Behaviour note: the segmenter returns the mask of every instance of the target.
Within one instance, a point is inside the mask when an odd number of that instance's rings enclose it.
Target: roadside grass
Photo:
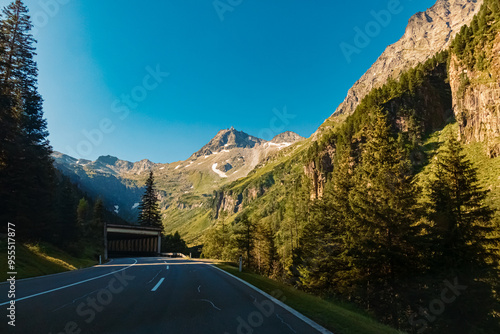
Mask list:
[[[244,271],[240,273],[237,267],[229,263],[217,263],[217,267],[242,279],[269,294],[280,290],[285,298],[284,303],[336,334],[392,334],[403,333],[378,322],[365,312],[358,309],[353,305],[332,300],[327,300],[296,289],[292,287],[264,277],[254,273]]]
[[[28,243],[16,243],[16,250],[15,267],[17,274],[16,278],[21,279],[58,273],[92,266],[98,263],[90,257],[78,258],[70,255],[54,246],[47,243],[32,244]],[[0,280],[4,281],[8,278],[7,271],[9,273],[7,260],[0,262]],[[7,241],[3,239],[0,242],[0,253],[7,258]]]

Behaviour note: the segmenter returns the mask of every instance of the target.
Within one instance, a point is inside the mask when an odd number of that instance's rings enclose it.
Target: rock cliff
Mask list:
[[[426,61],[437,53],[448,48],[453,38],[460,30],[463,25],[469,24],[481,7],[483,0],[438,0],[435,5],[426,11],[418,13],[411,17],[403,37],[397,42],[389,46],[366,73],[358,80],[348,92],[347,96],[335,111],[334,115],[349,114],[353,113],[360,102],[372,89],[382,86],[389,77],[396,78],[404,71]]]

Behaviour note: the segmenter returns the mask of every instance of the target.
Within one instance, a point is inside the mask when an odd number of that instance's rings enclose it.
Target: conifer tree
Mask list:
[[[498,267],[499,259],[498,254],[499,238],[495,234],[495,226],[492,220],[493,212],[485,203],[487,191],[482,190],[478,183],[477,171],[463,152],[461,144],[454,138],[449,138],[438,153],[433,179],[430,183],[430,211],[429,218],[433,225],[430,237],[434,255],[430,262],[431,274],[438,282],[456,280],[463,286],[467,287],[457,302],[447,306],[447,312],[433,325],[450,332],[473,332],[479,329],[486,329],[492,320],[489,314],[499,308],[493,292],[498,291],[499,277]],[[442,287],[436,286],[436,294]]]
[[[92,214],[91,235],[92,235],[98,239],[98,240],[102,238],[102,236],[104,225],[105,218],[104,217],[105,211],[104,204],[101,198],[99,198],[95,201]]]
[[[343,275],[348,268],[345,256],[350,215],[348,199],[349,192],[352,186],[351,182],[350,151],[348,147],[339,148],[335,160],[332,178],[326,185],[324,197],[312,206],[309,222],[305,227],[300,244],[300,255],[302,264],[299,268],[301,285],[305,288],[323,294],[333,293],[338,294],[348,293],[347,288],[343,283]]]
[[[54,170],[51,157],[51,148],[47,139],[48,135],[46,122],[43,116],[42,99],[37,90],[37,65],[33,58],[35,54],[34,40],[30,32],[32,26],[27,9],[22,0],[16,0],[4,9],[0,27],[0,122],[2,122],[2,131],[0,143],[0,200],[6,209],[0,215],[7,220],[14,220],[23,236],[28,237],[49,237],[49,223],[53,220]]]
[[[142,226],[157,227],[162,228],[161,216],[159,206],[159,201],[156,190],[154,184],[154,174],[151,170],[149,176],[146,182],[146,188],[141,203],[139,207],[140,212],[138,220]]]
[[[412,270],[416,270],[415,251],[412,238],[416,235],[413,225],[418,217],[416,206],[417,189],[412,182],[411,164],[401,142],[393,137],[385,115],[380,109],[372,110],[372,122],[366,132],[366,143],[362,145],[361,160],[353,177],[353,188],[349,195],[349,204],[353,213],[348,252],[352,266],[351,274],[346,277],[362,288],[359,292],[368,307],[376,310],[384,320],[397,327],[399,320],[398,311],[404,309],[405,301],[402,297],[405,290],[403,281],[412,275]]]
[[[255,245],[256,224],[250,219],[246,213],[242,213],[239,217],[235,219],[235,224],[237,228],[235,232],[236,242],[241,253],[246,261],[247,265],[253,265],[253,259],[252,255]]]

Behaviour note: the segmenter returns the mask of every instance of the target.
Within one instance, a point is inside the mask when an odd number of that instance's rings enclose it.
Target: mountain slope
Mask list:
[[[460,30],[462,26],[470,23],[481,7],[483,0],[438,0],[435,5],[426,11],[418,13],[411,17],[403,37],[398,41],[388,47],[371,67],[353,86],[348,92],[344,101],[339,105],[334,114],[336,116],[352,114],[363,98],[374,88],[380,87],[390,78],[397,79],[401,73],[429,59],[437,53],[447,49],[454,37]]]

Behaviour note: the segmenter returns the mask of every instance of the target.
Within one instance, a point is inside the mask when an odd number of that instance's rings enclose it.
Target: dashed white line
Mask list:
[[[157,290],[164,280],[166,278],[161,278],[160,280],[151,291],[153,292]]]
[[[214,303],[209,300],[205,299],[201,299],[201,301],[204,301],[210,303],[212,306],[214,308],[220,311],[221,311],[221,309],[215,306]]]
[[[201,289],[200,291],[201,287],[201,284],[199,287],[198,285],[198,292],[201,293]]]

